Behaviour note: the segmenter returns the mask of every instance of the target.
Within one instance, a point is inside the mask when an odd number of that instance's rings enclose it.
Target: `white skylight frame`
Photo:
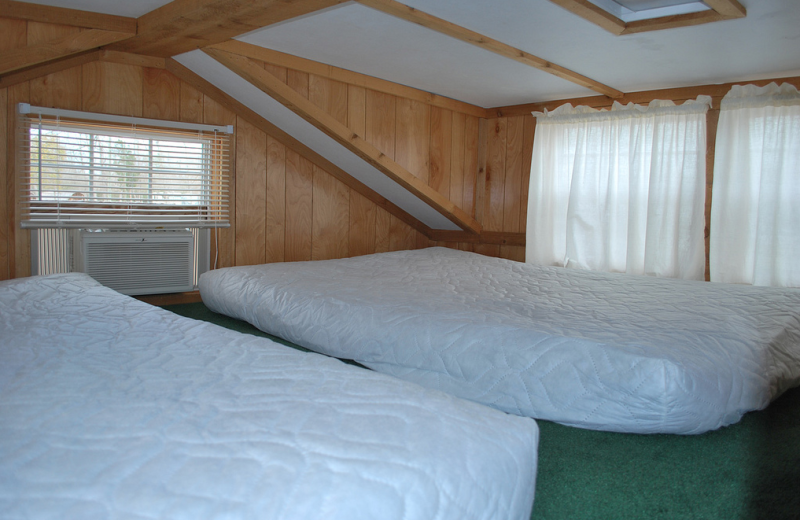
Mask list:
[[[700,1],[677,5],[671,5],[639,11],[634,11],[613,0],[588,0],[592,3],[626,23],[635,21],[653,19],[663,17],[707,11],[712,9],[704,3]]]

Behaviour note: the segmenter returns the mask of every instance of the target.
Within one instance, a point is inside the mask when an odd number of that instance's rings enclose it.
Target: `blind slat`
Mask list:
[[[37,114],[34,106],[31,114],[19,116],[17,156],[20,173],[21,205],[23,213],[22,225],[27,228],[100,226],[119,227],[148,225],[155,226],[228,227],[228,185],[231,137],[225,132],[188,129],[141,128],[129,122],[92,121],[92,113],[69,113],[74,119]]]

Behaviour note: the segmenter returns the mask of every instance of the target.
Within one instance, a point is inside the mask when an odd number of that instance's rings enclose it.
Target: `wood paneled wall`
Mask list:
[[[535,123],[535,118],[530,115],[506,117],[499,117],[487,120],[485,179],[479,179],[478,186],[483,188],[483,207],[481,223],[486,231],[498,231],[516,233],[526,233],[528,190]],[[481,245],[476,247],[475,252],[524,262],[524,247],[514,246]]]
[[[236,133],[232,162],[235,173],[231,181],[231,229],[219,229],[217,263],[219,267],[283,261],[317,260],[439,245],[520,259],[524,248],[432,241],[300,155],[165,70],[133,64],[96,61],[0,89],[0,232],[0,280],[30,275],[30,232],[18,228],[14,158],[16,103],[27,102],[33,105],[200,123],[235,125]],[[502,132],[492,136],[492,152],[499,162],[484,170],[481,154],[481,120],[473,116],[295,70],[263,64],[266,69],[347,126],[473,216],[482,212],[477,207],[485,201],[493,230],[524,230],[523,196],[520,190],[526,174],[526,131],[532,131],[524,117],[502,118]],[[24,46],[75,28],[0,18],[0,50]],[[475,188],[484,172],[492,181],[485,184],[501,197],[485,199]]]

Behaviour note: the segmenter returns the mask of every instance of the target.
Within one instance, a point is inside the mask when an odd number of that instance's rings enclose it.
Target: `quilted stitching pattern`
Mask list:
[[[250,322],[259,328],[316,351],[354,360],[379,371],[514,413],[592,429],[645,433],[699,433],[738,421],[746,411],[761,409],[785,390],[800,383],[800,291],[692,282],[534,266],[445,248],[431,248],[328,261],[241,267],[209,272],[201,278],[201,295],[209,308]]]
[[[536,423],[314,354],[307,354],[258,338],[178,316],[118,294],[79,273],[0,282],[0,510],[4,519],[27,518],[211,519],[384,518],[405,519],[528,518],[533,498],[538,434]]]

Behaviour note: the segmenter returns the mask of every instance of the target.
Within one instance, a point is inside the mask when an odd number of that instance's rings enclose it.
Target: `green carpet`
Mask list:
[[[800,519],[800,387],[786,393],[763,411],[747,414],[739,424],[697,436],[619,434],[578,429],[538,420],[541,433],[537,489],[531,520],[628,519]],[[164,307],[181,315],[212,322],[238,331],[267,337],[286,345],[306,350],[257,330],[249,324],[210,312],[202,303]]]

